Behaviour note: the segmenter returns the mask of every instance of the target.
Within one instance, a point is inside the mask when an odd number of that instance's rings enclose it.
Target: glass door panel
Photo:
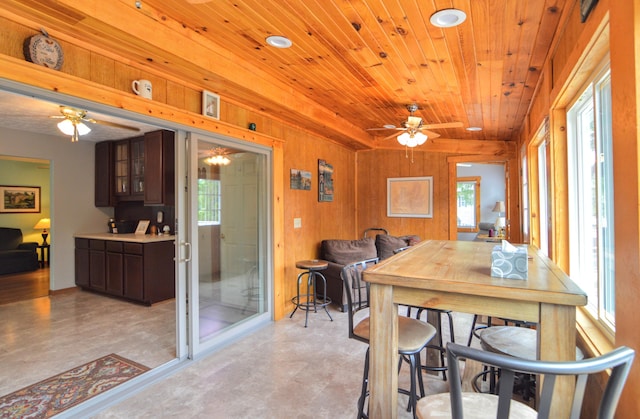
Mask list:
[[[197,342],[195,352],[211,346],[230,335],[271,319],[270,293],[269,288],[270,251],[267,238],[269,234],[268,223],[270,210],[268,204],[268,155],[263,152],[243,149],[238,145],[222,145],[212,138],[196,137],[191,158],[194,167],[190,169],[192,190],[196,193],[190,198],[193,206],[191,224],[193,255],[190,295],[191,312],[199,314],[189,320]],[[228,159],[228,164],[216,164],[206,159],[220,153]]]

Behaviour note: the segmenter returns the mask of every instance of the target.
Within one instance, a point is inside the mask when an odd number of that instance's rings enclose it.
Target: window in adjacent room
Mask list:
[[[480,218],[480,177],[459,177],[457,180],[457,223],[458,231],[463,232],[477,232]]]
[[[615,331],[615,295],[613,199],[613,172],[610,71],[607,64],[604,69],[598,71],[570,108],[568,115],[568,148],[570,255],[570,276],[588,295],[587,311],[610,332]]]
[[[208,179],[198,179],[198,225],[215,225],[220,224],[221,218],[221,184],[220,180]]]

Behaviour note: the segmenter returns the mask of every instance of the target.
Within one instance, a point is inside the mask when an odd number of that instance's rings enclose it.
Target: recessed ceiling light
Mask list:
[[[395,129],[396,127],[395,125],[391,124],[385,124],[384,123],[383,128],[388,129]]]
[[[292,41],[287,38],[283,36],[274,35],[266,38],[266,42],[270,45],[277,48],[282,48],[282,49],[291,47],[292,45]]]
[[[466,14],[462,10],[454,9],[445,9],[436,12],[430,17],[430,21],[434,26],[439,27],[445,28],[452,27],[456,26],[464,22],[466,18]]]
[[[469,131],[482,131],[482,128],[481,127],[477,127],[473,126],[471,127],[467,127],[466,130]]]

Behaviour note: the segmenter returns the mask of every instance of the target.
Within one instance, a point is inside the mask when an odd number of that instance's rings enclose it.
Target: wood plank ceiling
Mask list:
[[[565,0],[179,0],[52,1],[5,0],[2,7],[22,14],[29,12],[44,25],[51,25],[57,30],[101,45],[129,59],[170,71],[225,98],[263,110],[286,120],[309,127],[355,148],[384,147],[384,138],[394,131],[367,131],[385,124],[400,126],[409,114],[406,106],[415,102],[419,108],[416,114],[427,124],[462,122],[462,127],[436,130],[444,138],[478,140],[514,140],[522,125],[558,24],[567,6],[576,3]],[[456,28],[437,28],[428,21],[435,11],[454,7],[466,12],[466,20]],[[191,56],[183,40],[188,39],[196,45],[204,45],[228,61]],[[285,35],[294,43],[290,49],[279,49],[266,45],[265,38],[270,35]],[[466,127],[481,127],[482,131],[470,132]],[[155,26],[146,26],[144,19],[152,19]],[[175,46],[169,39],[171,32],[176,35]],[[157,32],[159,23],[166,28],[166,32]],[[249,81],[243,72],[257,76]],[[144,33],[145,27],[156,32]],[[291,100],[291,94],[302,99]]]

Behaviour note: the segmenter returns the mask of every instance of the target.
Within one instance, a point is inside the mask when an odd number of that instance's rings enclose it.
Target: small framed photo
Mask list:
[[[220,96],[211,92],[204,90],[202,94],[202,114],[205,116],[216,119],[219,119],[220,113]]]
[[[150,220],[140,220],[135,231],[135,234],[138,235],[142,235],[146,234],[147,229],[150,223]]]
[[[1,201],[0,202],[0,213],[41,213],[40,195],[41,191],[40,187],[33,186],[6,186],[2,185],[0,188]]]

